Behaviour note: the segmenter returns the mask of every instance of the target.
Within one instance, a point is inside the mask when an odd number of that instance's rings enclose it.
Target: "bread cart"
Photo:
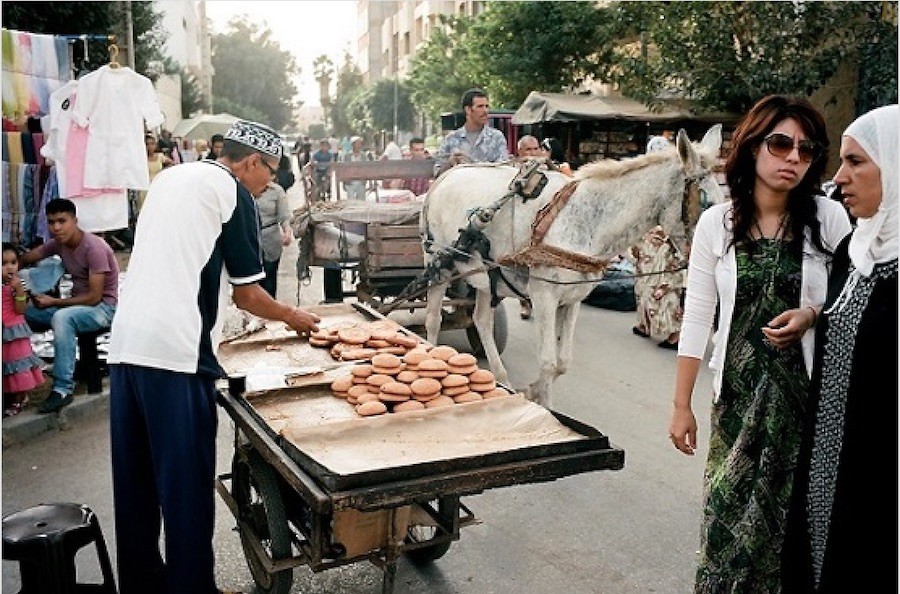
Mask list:
[[[348,369],[324,357],[328,352],[310,347],[306,341],[269,328],[259,335],[220,346],[220,358],[229,374],[246,374],[246,393],[233,381],[219,392],[219,403],[235,423],[234,451],[231,472],[218,476],[215,488],[235,518],[246,559],[259,593],[287,594],[293,582],[293,567],[305,565],[315,572],[367,560],[383,570],[382,593],[393,593],[397,561],[403,554],[414,564],[427,564],[443,556],[465,527],[478,521],[461,497],[504,486],[549,481],[594,470],[618,470],[624,466],[624,451],[614,446],[604,434],[567,416],[545,409],[516,395],[434,409],[359,418],[351,405],[331,394],[330,382]],[[313,308],[325,326],[336,321],[386,319],[362,304],[336,304]],[[278,377],[279,366],[302,364],[288,388],[256,389],[250,380],[255,369]]]

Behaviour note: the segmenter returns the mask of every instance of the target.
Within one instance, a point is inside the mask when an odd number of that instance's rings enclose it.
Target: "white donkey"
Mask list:
[[[494,205],[496,213],[482,231],[489,244],[486,260],[476,249],[470,256],[459,256],[441,280],[446,281],[451,272],[467,274],[464,281],[476,289],[476,303],[473,316],[491,370],[499,382],[510,383],[493,338],[492,296],[519,297],[510,285],[531,298],[534,319],[539,328],[539,376],[525,392],[533,402],[549,407],[551,382],[567,371],[572,359],[572,344],[580,302],[594,289],[610,259],[626,250],[654,225],[662,224],[679,247],[686,246],[701,211],[701,193],[711,202],[721,202],[724,197],[712,172],[721,144],[721,124],[709,129],[700,143],[691,143],[684,129],[680,131],[674,148],[621,161],[602,161],[585,165],[571,178],[549,170],[547,185],[536,198],[524,202],[520,196],[499,203],[519,169],[509,165],[463,165],[452,168],[435,181],[427,196],[420,221],[428,262],[436,258],[439,251],[454,244],[468,225],[470,216]],[[442,305],[448,284],[442,281],[428,288],[426,307],[426,338],[435,345],[441,325]]]

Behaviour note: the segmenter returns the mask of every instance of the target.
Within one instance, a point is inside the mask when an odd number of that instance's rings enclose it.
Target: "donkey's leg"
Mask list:
[[[527,397],[535,403],[549,407],[550,403],[550,387],[556,375],[557,355],[557,314],[558,300],[552,292],[552,286],[533,282],[529,284],[529,293],[533,306],[533,316],[538,329],[538,358],[540,365],[538,378],[529,385]]]
[[[559,339],[557,351],[556,374],[554,379],[566,373],[571,365],[573,350],[574,336],[578,314],[580,310],[580,301],[562,306],[557,310],[557,328]]]
[[[442,306],[448,286],[447,282],[431,286],[428,290],[426,298],[426,316],[425,320],[426,340],[433,345],[438,345],[438,336],[441,328],[442,318]]]
[[[473,320],[479,335],[489,366],[497,381],[509,385],[508,373],[501,360],[494,338],[494,310],[491,306],[491,295],[489,291],[485,291],[478,289],[476,293],[475,304],[473,315]]]

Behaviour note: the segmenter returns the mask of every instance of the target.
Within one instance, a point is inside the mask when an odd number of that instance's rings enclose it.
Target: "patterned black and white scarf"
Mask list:
[[[875,266],[870,276],[863,276],[851,264],[851,272],[840,294],[833,305],[823,313],[829,316],[829,324],[825,334],[824,357],[822,367],[821,395],[816,417],[807,502],[808,506],[814,581],[817,587],[820,582],[833,506],[839,459],[843,440],[846,405],[857,329],[874,287],[878,280],[897,276],[898,264],[897,259]]]

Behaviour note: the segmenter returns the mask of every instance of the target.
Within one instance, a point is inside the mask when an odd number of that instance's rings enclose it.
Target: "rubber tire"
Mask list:
[[[256,450],[249,449],[246,462],[235,452],[232,463],[232,491],[242,519],[253,525],[263,544],[274,560],[292,556],[290,530],[276,472],[268,464]],[[249,569],[256,585],[254,592],[261,594],[289,594],[293,581],[293,569],[287,569],[270,574],[256,561],[256,557],[249,543],[250,536],[239,530],[242,546]],[[257,514],[262,513],[254,519],[253,505]]]
[[[427,565],[440,558],[448,551],[453,541],[448,541],[421,548],[404,551],[404,554],[413,565],[420,566]],[[447,499],[442,498],[437,501],[439,511],[441,515],[448,515],[448,513],[459,513],[454,509],[450,509],[451,505]],[[410,526],[407,531],[406,543],[413,542],[417,540],[411,531],[414,527]]]
[[[494,327],[493,334],[498,353],[502,354],[508,342],[508,321],[505,307],[502,301],[498,306],[494,308]],[[484,348],[477,330],[474,324],[466,328],[466,334],[474,355],[479,358],[485,357]]]

